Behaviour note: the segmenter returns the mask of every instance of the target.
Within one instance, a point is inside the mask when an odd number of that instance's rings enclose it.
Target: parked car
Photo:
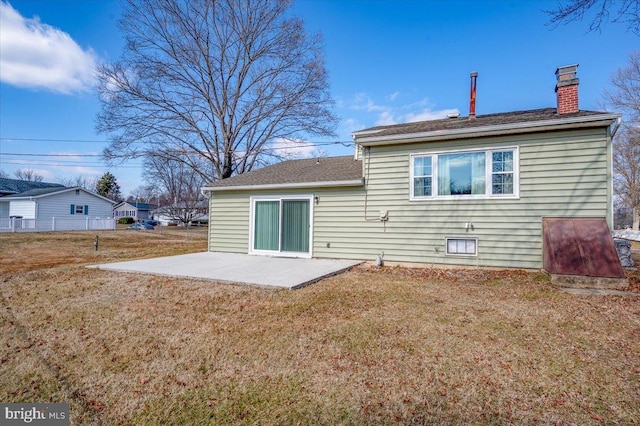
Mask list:
[[[146,219],[148,220],[143,220],[141,223],[149,225],[154,227],[159,225],[159,222],[155,220]]]
[[[126,229],[135,230],[154,230],[154,227],[148,224],[142,223],[137,223],[127,227]]]

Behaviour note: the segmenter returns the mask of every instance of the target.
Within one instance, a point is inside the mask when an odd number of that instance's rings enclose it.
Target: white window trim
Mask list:
[[[248,253],[252,255],[260,255],[284,257],[305,258],[311,258],[313,250],[313,231],[314,227],[313,223],[314,213],[314,194],[303,194],[301,195],[286,195],[250,196],[250,205],[249,242]],[[280,220],[282,220],[282,201],[289,200],[309,200],[309,249],[308,253],[298,252],[291,252],[264,250],[254,250],[254,245],[255,205],[257,201],[280,201]]]
[[[409,201],[439,200],[466,200],[489,199],[519,199],[519,146],[506,146],[504,147],[491,147],[479,149],[469,149],[449,150],[415,153],[410,154],[409,162],[410,172]],[[491,194],[492,171],[491,166],[491,161],[485,161],[485,194],[465,195],[437,195],[438,187],[437,188],[438,169],[437,160],[439,155],[484,152],[488,159],[493,152],[501,152],[504,151],[513,151],[514,155],[513,164],[514,162],[513,178],[514,194]],[[432,196],[414,196],[414,158],[431,156],[432,160]]]
[[[458,236],[451,236],[449,237],[445,237],[445,256],[458,257],[478,257],[478,237],[470,237],[466,236],[462,237]],[[475,240],[475,254],[459,253],[450,253],[448,250],[449,240]]]

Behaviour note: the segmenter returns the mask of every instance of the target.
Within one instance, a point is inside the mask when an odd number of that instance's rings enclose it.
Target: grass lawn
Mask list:
[[[640,297],[565,295],[550,285],[544,274],[520,271],[377,269],[361,267],[294,292],[86,269],[83,265],[206,250],[206,230],[101,231],[99,251],[93,251],[94,232],[0,234],[0,402],[70,402],[73,424],[325,424],[329,425],[398,424],[639,424],[640,415]],[[630,274],[634,291],[640,291],[640,272]]]

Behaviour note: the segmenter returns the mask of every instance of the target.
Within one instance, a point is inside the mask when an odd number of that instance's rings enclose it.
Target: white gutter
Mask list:
[[[285,189],[310,188],[337,187],[347,187],[360,186],[364,184],[363,179],[356,179],[358,180],[342,181],[307,182],[275,184],[252,185],[232,186],[210,187],[203,187],[201,190],[213,192],[229,191],[252,190]]]
[[[359,132],[353,133],[354,140],[363,146],[374,145],[401,144],[400,143],[423,141],[455,139],[462,137],[476,137],[545,131],[546,130],[571,129],[569,128],[608,126],[613,121],[620,118],[620,114],[602,114],[604,115],[575,117],[529,122],[524,122],[496,125],[482,126],[469,128],[451,129],[381,136],[367,136],[370,132]],[[358,139],[360,135],[366,136]]]

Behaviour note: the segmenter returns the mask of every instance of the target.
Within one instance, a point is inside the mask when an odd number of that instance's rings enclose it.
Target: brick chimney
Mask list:
[[[578,88],[579,80],[576,76],[577,72],[578,64],[558,67],[555,73],[557,81],[555,89],[557,97],[557,114],[564,114],[579,112],[578,95]]]

